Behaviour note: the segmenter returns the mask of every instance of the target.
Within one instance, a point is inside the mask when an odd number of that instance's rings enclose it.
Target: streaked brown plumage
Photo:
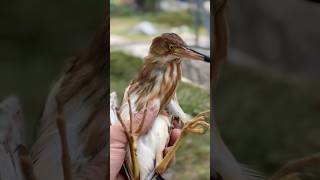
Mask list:
[[[176,48],[187,47],[184,41],[177,35],[173,33],[166,33],[161,36],[154,39],[150,48],[150,51],[148,56],[144,58],[144,64],[137,77],[132,81],[128,90],[128,94],[137,93],[138,97],[137,104],[137,111],[141,110],[146,102],[154,100],[156,98],[160,98],[161,100],[160,104],[161,106],[159,110],[162,111],[173,97],[176,91],[175,91],[181,79],[181,61],[183,57],[178,56],[174,57],[175,54],[174,49],[169,48]],[[148,95],[148,99],[143,99],[144,95]],[[173,56],[172,59],[165,59],[169,56]],[[203,58],[199,56],[200,59]]]

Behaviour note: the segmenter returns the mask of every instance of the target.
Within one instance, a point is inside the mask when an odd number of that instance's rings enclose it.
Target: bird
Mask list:
[[[191,49],[183,40],[180,36],[174,33],[164,33],[153,39],[147,56],[144,58],[144,62],[142,67],[135,78],[129,84],[125,91],[121,105],[117,113],[117,117],[123,126],[129,140],[129,151],[126,161],[126,166],[129,170],[130,178],[135,180],[139,179],[144,180],[153,178],[155,174],[161,175],[167,169],[170,162],[185,136],[190,133],[204,134],[210,125],[204,121],[209,112],[204,112],[199,114],[194,118],[184,112],[180,106],[177,98],[176,91],[182,75],[181,65],[182,61],[189,59],[201,61],[210,62],[210,57]],[[148,104],[156,107],[158,114],[151,129],[145,134],[138,137],[133,137],[132,129],[127,129],[124,125],[124,121],[131,120],[132,112],[141,112]],[[163,157],[163,152],[169,140],[172,117],[177,117],[184,125],[181,135],[167,155]],[[142,119],[140,126],[144,123]]]

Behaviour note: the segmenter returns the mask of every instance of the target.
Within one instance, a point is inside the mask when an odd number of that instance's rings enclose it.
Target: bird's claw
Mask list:
[[[202,112],[204,113],[199,113],[197,116],[187,123],[185,125],[182,130],[181,134],[177,140],[169,151],[165,156],[163,160],[159,163],[155,170],[158,174],[162,174],[163,173],[167,170],[170,163],[174,155],[181,145],[183,141],[189,133],[199,134],[203,134],[208,130],[210,126],[209,123],[205,122],[206,115],[207,117],[209,113],[210,112]]]
[[[202,117],[200,116],[205,117],[209,117],[210,115],[210,111],[208,110],[209,111],[205,111],[200,113],[195,116],[195,118]]]
[[[208,116],[209,112],[210,111],[206,111],[206,112],[199,113],[195,118],[186,124],[182,130],[182,133],[189,133],[200,134],[204,134],[210,127],[209,123],[206,122],[205,119]]]

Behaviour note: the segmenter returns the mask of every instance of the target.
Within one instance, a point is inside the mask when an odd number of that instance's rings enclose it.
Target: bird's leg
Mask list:
[[[135,180],[139,179],[139,173],[137,160],[136,153],[136,137],[132,135],[132,133],[127,128],[124,123],[123,119],[122,119],[119,111],[117,111],[117,115],[122,127],[123,127],[125,133],[128,140],[129,147],[130,151],[130,156],[132,164],[132,168],[133,178]],[[130,120],[131,122],[131,119]]]
[[[177,140],[172,147],[165,156],[163,160],[157,165],[156,169],[155,169],[158,174],[163,174],[167,169],[176,152],[179,148],[181,145],[183,141],[189,133],[199,134],[201,135],[205,133],[209,128],[210,127],[208,123],[206,122],[205,121],[205,117],[210,113],[206,112],[202,112],[204,113],[200,113],[194,118],[187,123],[186,123],[182,129],[180,137]]]
[[[143,126],[147,111],[147,109],[145,108],[142,120],[137,129],[133,132],[132,127],[132,120],[133,122],[132,115],[132,111],[130,98],[128,95],[129,113],[129,117],[130,117],[129,121],[130,125],[129,130],[127,129],[121,116],[119,111],[117,111],[117,115],[122,127],[124,127],[123,128],[128,140],[130,152],[130,156],[132,164],[132,170],[133,178],[134,180],[138,180],[140,175],[139,174],[139,166],[137,156],[137,140],[141,132],[141,130]],[[147,102],[146,106],[146,108],[148,104]]]

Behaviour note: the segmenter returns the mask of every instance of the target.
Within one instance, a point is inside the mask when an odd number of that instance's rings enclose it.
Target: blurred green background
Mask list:
[[[104,19],[103,15],[105,8],[105,1],[77,1],[73,0],[63,1],[34,0],[24,1],[13,0],[9,1],[1,1],[0,4],[0,55],[0,100],[10,95],[15,94],[20,98],[23,108],[27,129],[27,141],[30,146],[34,140],[36,123],[39,119],[43,104],[52,85],[62,71],[63,64],[67,58],[77,55],[82,49],[87,48],[96,31]]]

